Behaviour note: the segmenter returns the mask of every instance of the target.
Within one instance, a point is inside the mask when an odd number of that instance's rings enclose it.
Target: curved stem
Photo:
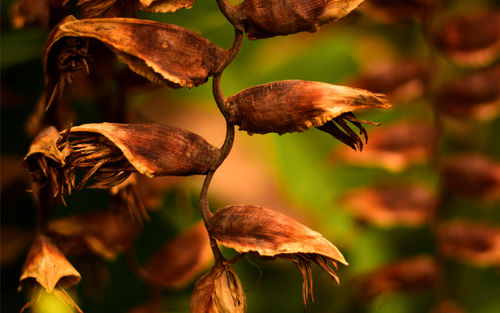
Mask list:
[[[240,18],[238,18],[238,13],[236,9],[230,4],[225,0],[216,0],[217,4],[219,8],[222,13],[226,18],[234,27],[238,29],[243,30],[243,25],[239,22]]]

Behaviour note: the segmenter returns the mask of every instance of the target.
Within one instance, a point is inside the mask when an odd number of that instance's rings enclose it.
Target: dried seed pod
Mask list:
[[[357,127],[367,140],[367,133],[361,123],[374,124],[367,121],[358,120],[351,112],[363,108],[387,108],[391,106],[381,94],[374,94],[364,90],[342,86],[333,85],[325,83],[294,80],[288,80],[269,83],[248,88],[230,97],[227,103],[231,123],[241,126],[239,130],[245,130],[250,133],[258,133],[262,134],[273,132],[280,134],[305,130],[312,126],[328,133],[352,148],[362,150],[363,143],[360,137],[347,125],[348,120]],[[336,122],[344,131],[335,124]]]
[[[251,252],[263,257],[280,257],[291,259],[298,267],[303,277],[303,299],[305,305],[309,293],[312,299],[312,282],[310,262],[314,262],[321,267],[338,283],[338,278],[334,270],[330,267],[329,262],[336,268],[338,262],[347,265],[346,261],[338,249],[319,233],[278,212],[263,207],[252,205],[242,205],[240,206],[227,206],[217,211],[210,219],[207,226],[210,234],[220,243],[241,253]]]
[[[370,138],[370,143],[361,155],[347,150],[342,150],[338,154],[341,158],[356,165],[375,166],[379,166],[394,172],[399,172],[405,169],[410,165],[424,161],[428,158],[433,149],[435,138],[435,131],[433,127],[424,124],[416,123],[401,123],[388,126],[373,131]]]
[[[48,27],[49,23],[49,17],[50,13],[49,0],[18,0],[12,5],[10,14],[11,16],[12,25],[16,28],[22,28],[28,26],[43,26]]]
[[[249,39],[259,39],[266,38],[278,35],[286,35],[304,31],[314,32],[318,30],[320,26],[342,18],[356,8],[364,0],[348,0],[339,2],[334,0],[303,0],[299,1],[287,0],[246,0],[234,7],[225,1],[221,1],[221,10],[231,23],[237,28],[245,31]]]
[[[203,222],[199,222],[173,239],[169,241],[157,252],[149,259],[146,267],[146,271],[151,282],[156,285],[171,287],[182,287],[191,282],[202,270],[208,266],[212,259],[212,251],[210,245],[208,234],[204,226]]]
[[[441,111],[446,114],[459,118],[472,118],[481,120],[490,119],[498,115],[500,111],[500,65],[496,67],[478,72],[471,75],[455,79],[441,87],[437,94],[435,102]]]
[[[244,313],[246,310],[246,298],[240,280],[229,264],[213,267],[210,272],[201,277],[197,282],[194,288],[190,304],[191,313]]]
[[[345,198],[344,201],[356,217],[362,220],[378,226],[387,227],[402,225],[407,226],[418,226],[426,223],[433,214],[437,205],[437,198],[425,188],[417,185],[400,185],[398,186],[369,187],[351,191]]]
[[[477,198],[488,201],[492,201],[500,198],[500,164],[488,159],[481,155],[466,154],[456,156],[445,161],[441,167],[441,171],[445,188],[452,193],[473,198]]]
[[[459,65],[474,66],[489,64],[497,58],[500,52],[500,10],[459,16],[448,20],[435,32],[434,37],[435,44],[451,59]]]
[[[354,80],[351,84],[354,87],[369,90],[373,92],[385,94],[390,99],[392,103],[399,102],[408,102],[417,98],[423,95],[426,83],[430,75],[430,69],[429,65],[415,61],[403,61],[395,63],[384,64],[370,70]]]
[[[84,18],[107,17],[109,18],[114,17],[134,17],[136,14],[138,5],[137,0],[78,0],[77,4],[80,8],[80,12],[79,16]]]
[[[49,293],[53,291],[57,286],[64,287],[68,287],[79,282],[81,278],[80,274],[76,270],[53,243],[46,236],[39,234],[32,245],[29,252],[21,274],[20,281],[22,287],[30,281],[34,281],[45,289]]]
[[[368,0],[359,8],[369,14],[369,15],[386,22],[396,22],[405,21],[413,19],[420,19],[430,15],[440,4],[442,0]]]
[[[191,8],[195,1],[196,0],[139,0],[141,7],[140,5],[141,10],[155,13],[159,13],[174,12],[182,8],[186,8],[187,9]]]
[[[369,300],[385,292],[398,291],[416,291],[425,290],[431,287],[438,281],[440,275],[440,270],[434,259],[428,256],[420,256],[400,261],[386,266],[374,272],[364,279],[362,283],[362,291]]]
[[[500,265],[500,229],[486,224],[475,223],[468,221],[453,221],[440,226],[438,232],[438,247],[441,253],[451,258],[458,259],[468,263],[480,266],[496,266]]]

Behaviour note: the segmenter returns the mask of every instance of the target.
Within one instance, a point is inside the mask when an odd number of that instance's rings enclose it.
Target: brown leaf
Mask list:
[[[336,268],[338,262],[347,265],[346,260],[336,247],[319,233],[278,212],[254,205],[241,205],[239,206],[228,206],[218,210],[208,222],[208,229],[211,235],[220,243],[241,253],[250,252],[263,257],[280,257],[291,259],[298,267],[304,279],[303,290],[303,300],[305,305],[308,293],[312,296],[312,286],[310,262],[314,262],[321,267],[338,283],[338,277],[329,264],[330,263]]]
[[[444,181],[444,185],[447,190],[457,195],[481,199],[487,201],[493,201],[500,198],[500,164],[489,159],[481,155],[467,154],[455,156],[446,160],[441,167],[441,173]]]
[[[146,270],[153,283],[162,286],[179,288],[188,284],[212,261],[212,251],[210,245],[209,238],[203,222],[198,222],[193,226],[165,244],[162,248],[151,257],[147,263]]]
[[[498,56],[500,52],[500,11],[491,10],[486,12],[472,13],[462,16],[458,16],[447,20],[434,34],[434,40],[437,46],[452,60],[458,64],[469,66],[476,66],[488,64],[494,61]]]
[[[381,94],[374,94],[364,90],[324,83],[295,80],[268,83],[248,88],[228,98],[228,107],[231,122],[240,126],[240,130],[245,130],[251,133],[258,133],[262,134],[273,132],[280,134],[290,132],[303,131],[311,127],[316,127],[330,134],[355,150],[362,150],[363,146],[362,140],[350,127],[347,123],[348,120],[359,129],[361,134],[367,138],[366,131],[361,123],[373,124],[371,122],[359,120],[353,115],[352,111],[365,108],[387,108],[391,106]],[[334,123],[335,121],[343,130]]]
[[[365,150],[361,154],[352,152],[348,150],[342,150],[338,154],[341,158],[349,162],[357,165],[374,166],[379,166],[393,172],[399,172],[404,170],[409,166],[413,164],[425,161],[429,156],[433,149],[435,137],[435,132],[433,128],[425,124],[405,122],[387,126],[373,131],[370,137],[370,143]]]
[[[235,27],[245,31],[249,39],[259,39],[266,38],[278,35],[286,35],[304,31],[314,32],[318,30],[320,26],[342,18],[356,8],[364,0],[348,0],[340,2],[333,0],[302,0],[298,1],[282,0],[246,0],[234,7],[224,0],[221,9],[224,14]]]
[[[437,264],[431,257],[425,256],[420,256],[394,263],[377,270],[364,279],[362,286],[363,293],[370,299],[371,299],[383,293],[397,291],[417,291],[426,290],[434,285],[438,280],[440,275],[440,270]]]
[[[379,20],[387,22],[399,22],[414,19],[420,19],[430,15],[441,4],[441,0],[368,0],[359,8]]]
[[[246,298],[240,280],[229,264],[214,267],[206,274],[198,280],[194,288],[190,304],[191,313],[244,313],[246,310]]]
[[[443,113],[459,118],[472,118],[481,120],[490,119],[498,115],[500,108],[500,74],[500,65],[496,67],[478,72],[464,77],[457,78],[447,83],[439,89],[435,102]]]
[[[59,250],[46,236],[39,234],[31,247],[25,262],[20,279],[21,287],[30,281],[34,281],[45,289],[49,293],[53,291],[56,286],[67,287],[78,283],[81,279],[80,275]]]
[[[430,217],[434,214],[437,204],[437,198],[427,189],[417,185],[399,185],[397,186],[384,186],[363,188],[351,191],[345,198],[344,201],[356,217],[360,219],[381,227],[388,227],[401,225],[408,226],[417,226],[427,223]]]
[[[196,0],[139,0],[140,4],[141,4],[140,9],[146,11],[156,13],[161,13],[174,12],[182,8],[186,8],[187,9],[191,8],[195,1]]]
[[[500,228],[484,224],[467,221],[458,221],[458,220],[443,224],[439,227],[438,234],[438,248],[442,254],[454,259],[458,259],[468,263],[480,266],[496,266],[500,265]]]

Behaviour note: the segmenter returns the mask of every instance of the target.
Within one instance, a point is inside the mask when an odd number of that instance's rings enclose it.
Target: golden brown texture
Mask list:
[[[141,10],[147,11],[155,13],[159,13],[174,12],[182,8],[186,8],[187,9],[191,8],[195,1],[196,0],[139,0]]]

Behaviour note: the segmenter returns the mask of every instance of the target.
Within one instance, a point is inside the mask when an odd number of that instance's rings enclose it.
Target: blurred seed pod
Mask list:
[[[484,120],[491,119],[497,116],[500,111],[500,65],[496,67],[478,72],[467,76],[455,79],[441,87],[437,93],[435,101],[440,111],[448,115],[459,118]]]
[[[457,303],[450,301],[444,301],[437,305],[430,313],[464,313],[466,312],[462,309],[460,307]]]
[[[209,265],[213,258],[208,235],[203,222],[199,222],[169,241],[157,252],[150,258],[145,268],[149,281],[156,285],[176,288],[183,287],[192,282],[197,275],[205,268]]]
[[[67,254],[74,255],[95,254],[107,260],[115,260],[118,254],[131,248],[139,232],[140,228],[137,224],[129,221],[118,215],[111,212],[100,212],[77,215],[56,219],[49,222],[48,227],[48,231],[61,248]]]
[[[192,31],[174,25],[146,20],[123,18],[98,18],[77,20],[72,16],[68,16],[52,30],[45,45],[43,57],[43,61],[48,88],[47,107],[58,96],[62,93],[65,84],[71,83],[71,77],[75,71],[88,70],[87,39],[97,40],[110,48],[122,62],[126,63],[134,72],[158,84],[165,84],[173,88],[186,87],[190,88],[204,83],[221,69],[230,53]]]
[[[368,0],[359,8],[363,11],[366,12],[371,16],[379,20],[386,22],[400,22],[415,19],[422,19],[429,15],[441,4],[441,0]]]
[[[336,154],[346,161],[356,165],[371,166],[379,166],[387,170],[394,172],[401,172],[411,165],[426,161],[431,153],[433,149],[435,137],[435,130],[430,126],[424,124],[407,122],[387,126],[373,131],[370,137],[370,144],[360,155],[347,150],[340,151]]]
[[[344,203],[349,207],[351,212],[359,219],[375,225],[383,227],[404,226],[417,226],[426,224],[434,213],[437,205],[437,198],[427,189],[417,185],[399,185],[397,186],[384,186],[363,188],[351,191],[344,199]]]
[[[14,28],[35,27],[51,27],[60,21],[63,17],[67,15],[67,11],[65,5],[67,1],[59,0],[55,1],[45,0],[17,0],[12,5],[10,9],[10,19]]]
[[[422,96],[425,90],[425,86],[431,74],[430,66],[421,62],[408,60],[400,62],[380,65],[364,73],[350,84],[354,87],[369,90],[373,92],[385,94],[392,103],[403,102],[408,102],[413,100]]]
[[[489,159],[481,155],[467,154],[451,157],[443,163],[441,167],[441,172],[446,190],[454,194],[488,201],[492,201],[500,199],[500,164]]]
[[[217,211],[210,219],[207,226],[210,234],[220,243],[241,253],[250,252],[262,257],[280,257],[292,260],[298,267],[303,277],[303,300],[305,304],[309,295],[313,298],[310,262],[314,262],[323,268],[338,284],[339,280],[334,270],[330,267],[329,262],[337,269],[337,262],[347,265],[346,261],[336,246],[327,240],[319,233],[278,212],[263,207],[252,205],[242,205],[238,206],[227,206]]]
[[[291,132],[303,131],[311,127],[315,127],[330,134],[353,149],[363,150],[363,143],[359,135],[354,132],[347,123],[348,120],[359,129],[361,135],[367,140],[367,133],[362,124],[374,124],[374,123],[357,119],[352,112],[359,109],[368,108],[389,108],[390,106],[383,95],[370,93],[364,90],[324,83],[295,80],[288,80],[269,83],[248,88],[230,97],[227,102],[231,122],[247,132],[263,134],[273,132],[280,134]],[[336,122],[342,129],[335,124]]]
[[[430,256],[418,256],[387,265],[375,271],[369,275],[362,281],[361,290],[367,299],[372,299],[386,292],[400,292],[398,291],[413,292],[426,290],[436,284],[441,274],[438,264]]]
[[[190,304],[191,313],[244,313],[246,310],[246,298],[240,280],[229,264],[214,267],[206,274],[198,280],[194,288]]]
[[[491,10],[491,11],[479,13],[469,13],[466,15],[454,17],[446,21],[433,35],[436,46],[450,58],[454,62],[460,65],[467,66],[479,66],[489,64],[499,57],[500,49],[500,11]]]
[[[438,232],[438,247],[441,253],[449,258],[458,259],[467,263],[479,266],[496,266],[500,265],[500,228],[484,224],[476,223],[468,221],[453,221],[440,225]]]
[[[278,35],[286,35],[304,31],[313,32],[317,31],[320,26],[337,20],[345,16],[357,7],[364,0],[347,0],[342,2],[331,0],[303,0],[299,1],[285,0],[246,0],[234,7],[226,1],[222,0],[220,8],[224,14],[235,27],[244,31],[249,39],[261,39],[271,37]]]
[[[80,17],[85,18],[108,17],[106,18],[119,17],[135,17],[137,12],[138,2],[137,0],[78,0],[77,5],[80,9],[79,14]]]

